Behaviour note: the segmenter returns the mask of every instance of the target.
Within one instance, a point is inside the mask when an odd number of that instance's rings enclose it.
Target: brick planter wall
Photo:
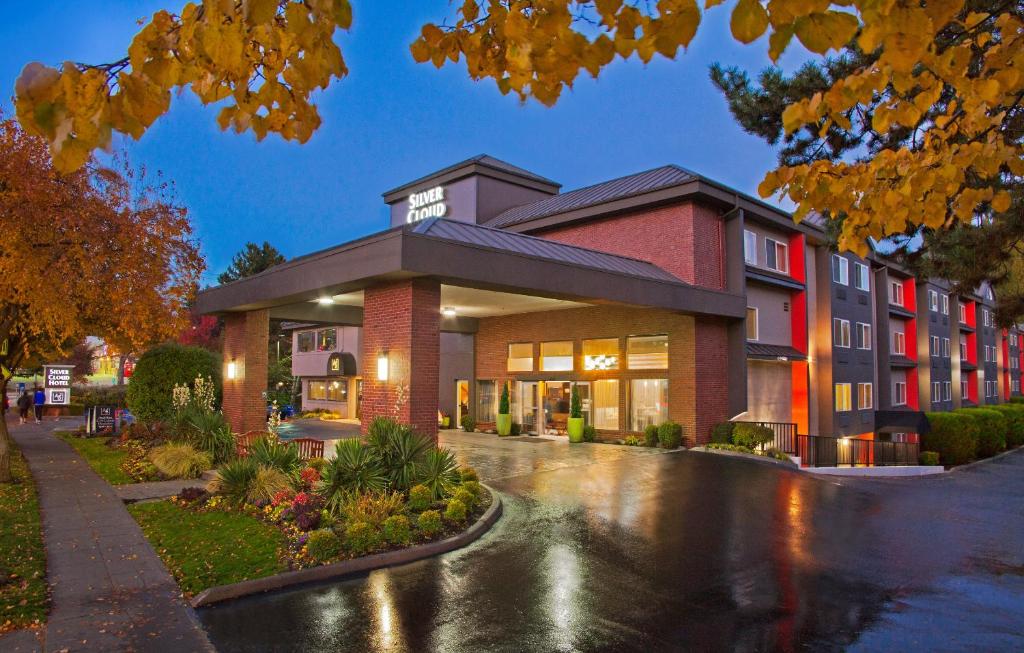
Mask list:
[[[266,430],[266,400],[263,395],[267,385],[269,310],[257,310],[243,313],[232,313],[224,316],[223,354],[225,369],[223,384],[223,412],[233,430],[238,434]],[[226,371],[227,365],[232,359],[236,362],[239,378],[232,380],[227,379]]]

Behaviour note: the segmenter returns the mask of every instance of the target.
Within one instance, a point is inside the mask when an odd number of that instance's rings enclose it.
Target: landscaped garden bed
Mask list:
[[[34,483],[24,460],[19,451],[14,449],[11,457],[12,483],[0,485],[0,633],[16,629],[41,626],[45,622],[49,599],[46,581],[46,559],[42,536],[38,500]]]

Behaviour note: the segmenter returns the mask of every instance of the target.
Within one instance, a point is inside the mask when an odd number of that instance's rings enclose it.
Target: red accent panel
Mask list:
[[[976,333],[972,332],[968,332],[966,335],[967,345],[967,358],[968,362],[974,365],[977,365],[977,358]]]
[[[806,282],[805,259],[805,237],[802,233],[790,236],[788,243],[788,251],[790,276],[795,280],[802,283]]]
[[[914,410],[919,410],[918,379],[917,368],[907,369],[906,379],[907,391],[907,403],[908,407]]]
[[[969,301],[965,302],[966,314],[966,323],[968,327],[976,328],[976,311],[977,309],[975,301]]]
[[[913,313],[916,313],[916,280],[912,277],[902,281],[904,293],[904,308]]]
[[[912,318],[905,321],[905,340],[906,356],[913,361],[917,361],[918,359],[916,327],[916,318]]]
[[[809,396],[808,363],[804,361],[794,361],[791,363],[792,389],[791,418],[796,423],[797,433],[802,434],[808,433],[809,425]]]
[[[967,372],[968,390],[968,398],[971,402],[978,403],[978,381],[977,370]]]
[[[791,336],[792,346],[801,353],[807,354],[808,350],[808,331],[807,324],[808,320],[807,309],[807,299],[805,290],[800,290],[791,292]]]

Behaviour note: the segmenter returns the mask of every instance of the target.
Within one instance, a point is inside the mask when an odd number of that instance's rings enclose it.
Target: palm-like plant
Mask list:
[[[224,495],[229,501],[238,504],[243,503],[249,495],[252,486],[260,470],[259,464],[250,457],[231,460],[218,469],[215,477],[211,482],[208,489],[212,492]]]
[[[389,485],[393,490],[406,491],[414,484],[416,476],[416,466],[421,463],[425,454],[432,447],[432,441],[415,433],[410,427],[388,418],[378,418],[372,422],[368,434],[369,448],[379,459],[386,473]]]
[[[293,444],[280,443],[273,435],[256,439],[249,449],[249,456],[255,460],[260,465],[277,469],[285,474],[290,474],[300,468],[302,464],[302,459],[297,447]]]
[[[434,499],[438,500],[451,493],[460,480],[459,469],[453,452],[446,448],[436,448],[427,452],[424,456],[422,463],[418,464],[416,468],[416,482],[424,485],[430,489]]]
[[[321,473],[321,481],[316,489],[324,496],[327,508],[334,513],[340,513],[348,496],[353,493],[375,492],[385,490],[387,483],[386,471],[372,449],[363,445],[358,439],[347,439],[339,442],[336,446],[334,459],[328,462]]]

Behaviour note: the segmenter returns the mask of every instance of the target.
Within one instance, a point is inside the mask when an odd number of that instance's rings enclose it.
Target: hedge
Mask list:
[[[146,352],[138,359],[127,391],[126,400],[128,407],[137,418],[145,423],[169,418],[172,411],[172,392],[176,384],[192,385],[197,376],[213,378],[219,405],[221,390],[221,360],[219,355],[199,347],[185,346],[175,343],[168,343],[154,347]]]
[[[929,432],[921,435],[921,450],[938,452],[942,465],[951,466],[963,464],[973,459],[977,454],[978,421],[960,411],[952,412],[926,413],[930,428]]]
[[[1006,445],[1009,447],[1015,447],[1024,444],[1024,406],[1014,403],[993,406],[992,408],[1001,412],[1005,417],[1007,422],[1006,435]]]
[[[1005,417],[1000,411],[986,407],[982,408],[961,409],[955,412],[967,415],[974,419],[978,423],[976,456],[980,458],[990,457],[1006,449],[1006,441],[1007,421]]]

